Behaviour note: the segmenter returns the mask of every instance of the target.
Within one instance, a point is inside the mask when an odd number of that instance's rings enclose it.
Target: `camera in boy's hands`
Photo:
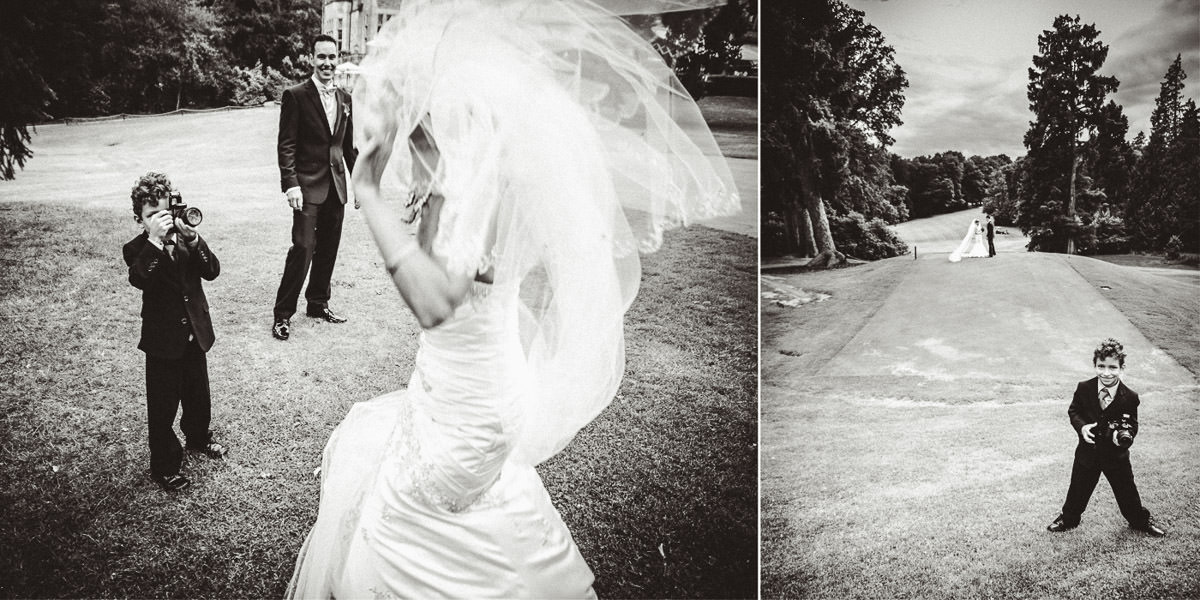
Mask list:
[[[1115,444],[1116,447],[1123,448],[1129,448],[1133,442],[1133,426],[1128,414],[1122,414],[1120,417],[1109,420],[1103,420],[1097,423],[1093,431],[1093,435],[1099,440],[1103,440],[1109,444]]]
[[[203,215],[199,208],[191,207],[184,203],[181,194],[177,191],[171,191],[169,194],[169,204],[168,208],[171,214],[173,219],[177,219],[191,227],[196,227],[203,221]]]

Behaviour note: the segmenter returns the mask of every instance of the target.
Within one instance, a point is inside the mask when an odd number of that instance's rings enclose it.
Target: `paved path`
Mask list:
[[[758,238],[759,234],[759,213],[758,160],[754,159],[726,158],[742,200],[742,210],[734,215],[701,221],[700,224],[722,230]]]
[[[760,436],[762,582],[764,595],[799,597],[1171,597],[1200,584],[1193,567],[1200,552],[1200,513],[1194,499],[1200,476],[1200,388],[1195,377],[1154,345],[1073,267],[1074,263],[1093,259],[1002,249],[995,259],[946,260],[970,219],[959,213],[934,222],[913,222],[905,229],[927,252],[828,272],[777,275],[782,284],[831,294],[828,299],[791,308],[764,307]],[[1092,376],[1091,351],[1101,338],[1120,338],[1130,354],[1124,380],[1141,394],[1141,432],[1132,454],[1144,502],[1172,531],[1164,543],[1127,529],[1106,483],[1099,484],[1080,530],[1058,537],[1043,530],[1059,510],[1068,482],[1075,439],[1065,415],[1075,383]],[[1120,570],[1095,568],[1097,553]]]
[[[1127,375],[1139,390],[1191,384],[1192,376],[1171,357],[1155,347],[1101,293],[1071,267],[1072,258],[1061,254],[1023,253],[1001,253],[993,259],[969,259],[951,264],[943,254],[927,254],[916,260],[899,258],[895,268],[904,270],[903,277],[882,306],[822,370],[821,374],[912,377],[927,381],[990,380],[1006,383],[1059,382],[1086,367],[1088,351],[1104,336],[1121,340],[1134,360]]]

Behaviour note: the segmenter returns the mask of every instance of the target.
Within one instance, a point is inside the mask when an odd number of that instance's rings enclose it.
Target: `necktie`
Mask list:
[[[1102,411],[1108,407],[1111,402],[1111,395],[1109,389],[1106,387],[1101,389],[1100,396],[1100,400]]]
[[[331,86],[318,86],[318,89],[331,133],[333,132],[335,124],[337,103],[336,104],[335,88]]]

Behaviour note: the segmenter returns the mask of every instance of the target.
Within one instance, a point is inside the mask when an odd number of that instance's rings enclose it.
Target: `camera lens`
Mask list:
[[[196,227],[202,222],[203,218],[202,212],[198,208],[190,207],[184,211],[182,219],[186,224],[192,227]]]

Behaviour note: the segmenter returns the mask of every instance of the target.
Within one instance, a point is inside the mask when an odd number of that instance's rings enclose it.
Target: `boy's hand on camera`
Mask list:
[[[172,227],[172,217],[169,211],[163,211],[154,215],[145,222],[148,235],[152,239],[161,241],[165,239]]]
[[[1096,423],[1093,423],[1082,426],[1080,431],[1083,439],[1086,443],[1093,444],[1095,443],[1094,436],[1092,430],[1096,425]]]
[[[192,244],[198,239],[198,232],[186,223],[179,219],[175,219],[174,222],[175,226],[179,233],[181,238],[187,243]]]

